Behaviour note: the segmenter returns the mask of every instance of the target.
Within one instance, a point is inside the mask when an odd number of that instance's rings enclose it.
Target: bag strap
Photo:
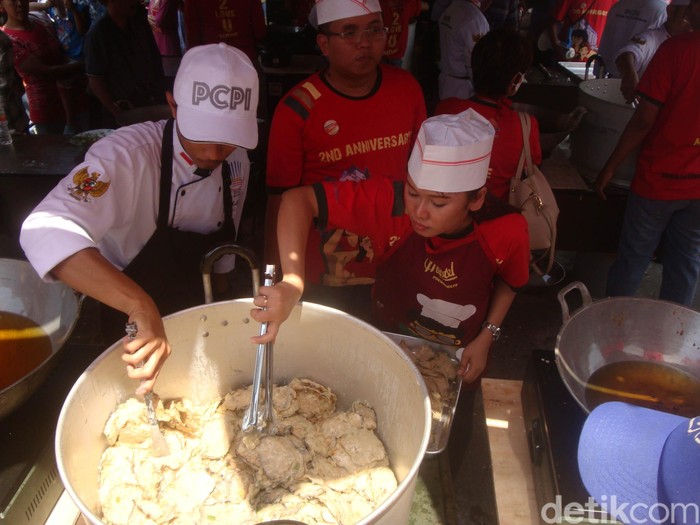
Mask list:
[[[518,168],[517,177],[522,179],[523,173],[524,167],[529,175],[535,172],[531,154],[529,136],[530,136],[531,122],[529,114],[522,112],[518,112],[521,124],[523,135],[523,148]],[[545,273],[549,273],[553,265],[554,261],[556,237],[556,223],[551,223],[551,217],[547,214],[542,214],[548,223],[552,235],[551,246],[541,255],[536,259],[531,258],[531,269],[541,276]],[[546,264],[544,272],[539,266],[539,263],[546,260]]]
[[[523,147],[515,177],[522,181],[523,177],[523,170],[529,174],[533,173],[533,163],[530,148],[530,138],[531,122],[529,114],[522,112],[518,112],[519,119],[520,119],[523,137]]]

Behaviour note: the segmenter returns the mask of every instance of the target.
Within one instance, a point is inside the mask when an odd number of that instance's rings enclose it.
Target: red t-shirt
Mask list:
[[[631,188],[636,194],[649,199],[671,200],[700,199],[700,112],[697,107],[700,90],[700,68],[692,65],[700,64],[700,32],[692,32],[676,36],[664,42],[657,51],[637,86],[637,90],[641,97],[660,107],[657,118],[641,149]]]
[[[62,103],[55,79],[39,75],[25,74],[20,67],[24,61],[31,57],[35,57],[48,66],[63,64],[66,60],[60,43],[54,32],[52,27],[31,16],[31,30],[2,29],[12,39],[15,67],[18,74],[22,79],[28,99],[30,118],[35,123],[40,124],[59,121],[65,118]]]
[[[384,24],[388,29],[388,35],[385,56],[390,59],[402,59],[406,51],[408,34],[408,27],[411,19],[416,18],[421,14],[421,0],[380,0]]]
[[[381,65],[376,87],[369,95],[359,98],[347,97],[334,90],[323,78],[323,73],[315,74],[293,88],[277,106],[273,117],[268,146],[267,171],[268,192],[278,194],[289,188],[323,181],[354,180],[381,177],[404,181],[407,175],[407,164],[414,141],[421,124],[426,117],[425,103],[420,85],[410,73],[396,67]],[[374,276],[374,266],[367,262],[364,272],[357,269],[355,273],[367,278],[346,282],[326,278],[338,274],[328,266],[337,263],[324,258],[323,245],[338,236],[338,232],[323,232],[324,240],[315,230],[308,242],[306,275],[309,282],[336,285],[371,283]],[[355,239],[347,235],[341,240],[353,243]]]
[[[377,278],[373,292],[376,313],[383,328],[398,331],[410,331],[421,337],[458,346],[466,345],[479,331],[488,309],[494,278],[497,274],[514,289],[524,286],[529,278],[529,241],[524,216],[514,212],[478,224],[473,221],[473,229],[459,238],[421,238],[414,233],[403,203],[403,184],[379,178],[358,183],[327,183],[314,185],[319,207],[318,224],[323,227],[344,228],[359,233],[363,250],[357,249],[348,257],[373,257],[378,263]]]
[[[494,127],[496,132],[494,140],[486,185],[487,189],[495,196],[507,201],[511,180],[516,174],[523,147],[522,127],[517,112],[513,110],[511,101],[505,98],[495,101],[476,96],[469,99],[450,98],[439,102],[434,114],[457,114],[471,108],[488,120]],[[533,161],[538,166],[542,161],[542,156],[539,138],[539,126],[536,118],[531,117],[530,148]]]
[[[186,40],[188,48],[200,45],[223,42],[237,48],[246,53],[254,64],[257,62],[257,52],[255,46],[266,34],[266,25],[260,0],[185,0],[184,16],[186,31]]]
[[[601,39],[606,23],[608,12],[612,6],[618,0],[562,0],[555,9],[554,17],[558,21],[563,21],[565,29],[574,24],[581,18],[587,22],[590,27],[588,34],[588,44],[592,47],[597,49]]]

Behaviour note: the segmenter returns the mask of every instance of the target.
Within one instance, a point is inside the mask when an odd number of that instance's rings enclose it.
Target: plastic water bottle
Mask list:
[[[4,109],[4,100],[0,96],[0,146],[4,145],[8,145],[12,144],[12,137],[9,128],[6,115]]]

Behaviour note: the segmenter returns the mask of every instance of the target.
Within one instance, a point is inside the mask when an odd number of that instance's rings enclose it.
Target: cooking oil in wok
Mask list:
[[[0,311],[0,389],[5,388],[27,375],[51,355],[52,347],[50,339],[44,330],[34,321],[26,317],[13,313]]]
[[[585,392],[586,405],[590,410],[602,403],[612,401],[622,401],[686,417],[694,417],[700,414],[700,380],[685,372],[661,363],[642,361],[626,361],[607,364],[594,372],[589,379]]]

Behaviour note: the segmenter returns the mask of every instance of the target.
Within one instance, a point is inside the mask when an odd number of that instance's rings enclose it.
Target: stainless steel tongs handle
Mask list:
[[[258,345],[257,349],[250,405],[244,415],[242,426],[242,430],[246,431],[252,428],[259,430],[267,428],[270,432],[274,416],[272,406],[272,343]],[[275,266],[267,264],[264,271],[264,286],[273,286],[275,278]],[[260,412],[260,395],[261,385],[265,388],[265,403],[264,410]],[[259,336],[266,335],[268,322],[263,322],[260,327]]]

